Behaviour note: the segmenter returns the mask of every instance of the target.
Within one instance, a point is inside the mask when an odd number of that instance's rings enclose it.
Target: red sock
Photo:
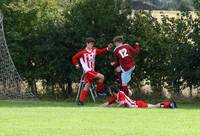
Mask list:
[[[118,80],[116,80],[120,83],[118,84],[122,84],[121,77],[122,72],[120,71],[121,72],[117,72],[117,74]]]
[[[122,86],[122,90],[128,97],[129,95],[129,93],[127,85],[126,86]]]
[[[103,88],[103,81],[99,80],[97,84],[97,92],[101,92]]]
[[[170,106],[170,102],[166,101],[165,102],[161,102],[160,105],[161,108],[169,108]]]
[[[82,91],[80,97],[80,102],[84,102],[86,98],[87,94],[87,91],[83,90]]]

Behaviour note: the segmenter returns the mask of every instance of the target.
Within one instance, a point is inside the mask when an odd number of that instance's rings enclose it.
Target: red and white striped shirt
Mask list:
[[[123,91],[119,91],[117,95],[117,97],[113,96],[112,97],[108,102],[110,104],[114,103],[115,102],[119,103],[120,102],[124,103],[124,106],[129,107],[137,108],[139,106],[135,103],[137,102],[133,100],[128,97]]]
[[[79,63],[78,64],[78,59],[80,59],[80,62],[83,69],[86,74],[89,71],[93,71],[95,67],[95,59],[96,55],[100,54],[104,54],[104,53],[108,52],[108,48],[99,49],[97,48],[92,48],[92,50],[88,50],[85,48],[86,49],[82,50],[73,56],[72,61],[75,64],[73,65],[78,65]]]

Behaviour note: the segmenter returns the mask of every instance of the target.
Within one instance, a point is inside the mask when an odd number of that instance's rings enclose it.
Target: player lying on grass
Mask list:
[[[111,86],[110,89],[110,93],[112,97],[111,99],[110,99],[105,103],[100,106],[105,107],[106,107],[114,103],[115,102],[119,103],[118,104],[117,106],[119,107],[123,107],[138,108],[176,108],[177,106],[176,107],[176,103],[175,101],[171,102],[169,102],[167,101],[156,104],[152,104],[146,103],[143,101],[138,101],[130,99],[124,92],[119,90],[117,86]]]
[[[92,37],[88,37],[86,40],[86,48],[80,51],[76,54],[73,56],[72,61],[78,70],[80,67],[78,60],[79,58],[80,62],[80,63],[84,72],[84,79],[85,85],[82,91],[81,92],[79,100],[78,105],[83,105],[84,102],[86,98],[87,94],[88,91],[91,84],[94,80],[94,79],[98,79],[97,87],[97,91],[99,95],[100,94],[103,88],[104,76],[104,75],[95,71],[95,59],[96,55],[101,54],[103,54],[107,52],[112,48],[112,44],[109,44],[106,48],[100,49],[94,47],[95,43],[95,39]]]
[[[140,44],[138,43],[135,44],[135,47],[130,46],[132,45],[127,44],[123,44],[123,36],[116,36],[115,38],[114,36],[113,43],[115,44],[116,48],[114,50],[115,61],[110,63],[112,64],[111,65],[116,68],[119,81],[122,88],[122,90],[127,96],[131,96],[130,95],[128,88],[128,84],[131,79],[131,77],[132,73],[135,68],[135,64],[134,55],[137,55],[139,53],[140,49]]]

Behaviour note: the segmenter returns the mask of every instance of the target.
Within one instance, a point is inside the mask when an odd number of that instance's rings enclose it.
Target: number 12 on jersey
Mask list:
[[[119,49],[119,53],[121,56],[123,58],[128,56],[127,51],[128,50],[124,48],[120,50]]]

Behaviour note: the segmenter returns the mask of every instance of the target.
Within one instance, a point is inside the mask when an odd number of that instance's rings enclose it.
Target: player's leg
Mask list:
[[[156,104],[147,104],[148,106],[148,108],[160,108],[160,103]]]
[[[164,101],[166,102],[162,102],[154,105],[155,104],[148,104],[148,108],[177,108],[176,102],[173,101],[173,102]]]
[[[83,105],[86,99],[87,95],[87,93],[91,84],[88,82],[87,82],[82,90],[80,95],[79,102],[78,104],[81,105]]]
[[[87,96],[87,93],[90,87],[93,80],[93,76],[90,72],[90,71],[84,74],[84,83],[85,83],[84,87],[81,92],[79,100],[79,104],[78,102],[79,105],[83,105]]]
[[[98,95],[99,94],[102,92],[104,80],[104,75],[95,71],[90,71],[86,73],[87,78],[90,82],[90,83],[94,81],[94,79],[98,79],[97,88]]]
[[[138,108],[149,108],[149,104],[148,104],[143,101],[136,101],[136,106],[137,104]],[[151,106],[151,105],[150,104],[150,106]]]
[[[154,104],[145,103],[144,101],[136,101],[136,106],[137,104],[138,108],[160,108],[160,103],[154,105]]]
[[[177,105],[175,101],[169,102],[170,101],[165,101],[160,103],[160,108],[177,108]]]
[[[119,66],[114,70],[116,70],[118,79],[117,78],[117,82],[121,85],[122,84],[122,80],[121,77],[122,71],[120,66]]]
[[[96,78],[98,79],[97,88],[97,92],[100,93],[102,91],[103,87],[104,79],[104,75],[100,73],[97,73]]]
[[[122,84],[122,91],[128,96],[129,96],[129,92],[127,84]]]
[[[128,83],[130,80],[130,78],[127,72],[122,72],[121,76],[122,82],[122,86],[121,84],[122,88],[122,90],[128,97],[129,95],[128,91],[129,93],[128,88]]]
[[[122,90],[128,97],[129,95],[128,84],[131,79],[131,76],[133,71],[135,67],[131,68],[130,70],[126,71],[122,71],[121,77],[122,81]]]

